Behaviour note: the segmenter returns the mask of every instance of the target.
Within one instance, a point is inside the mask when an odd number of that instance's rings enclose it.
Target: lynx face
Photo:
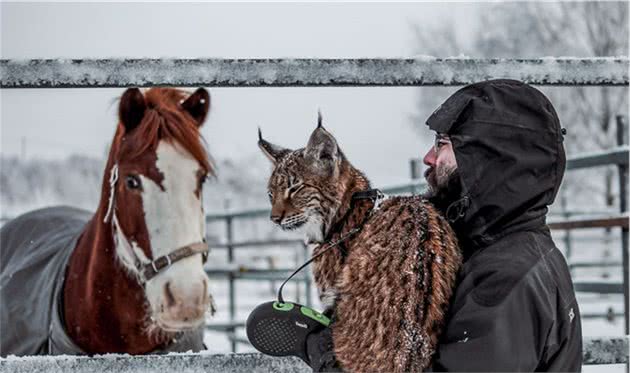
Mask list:
[[[344,158],[333,136],[323,128],[320,124],[312,134],[306,147],[298,150],[291,150],[274,145],[262,139],[261,134],[258,144],[265,155],[270,159],[274,166],[268,185],[268,193],[272,208],[270,219],[284,230],[290,230],[301,229],[309,242],[322,242],[334,216],[341,203],[341,186],[343,182],[340,178],[340,167]]]

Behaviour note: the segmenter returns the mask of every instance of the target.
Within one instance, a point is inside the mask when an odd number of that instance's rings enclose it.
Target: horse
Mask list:
[[[191,93],[172,88],[151,88],[143,92],[137,88],[128,88],[119,100],[118,121],[106,164],[98,207],[95,213],[68,207],[52,207],[26,213],[5,224],[0,231],[0,356],[47,354],[85,354],[122,353],[135,354],[198,351],[204,349],[203,332],[206,314],[214,314],[214,305],[208,289],[208,278],[203,267],[208,250],[205,240],[206,229],[201,190],[207,177],[215,173],[200,130],[210,109],[210,94],[202,87]]]

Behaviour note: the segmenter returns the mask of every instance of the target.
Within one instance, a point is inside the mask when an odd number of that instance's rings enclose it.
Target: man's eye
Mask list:
[[[448,144],[451,143],[447,140],[440,140],[437,145],[438,145],[438,148]]]

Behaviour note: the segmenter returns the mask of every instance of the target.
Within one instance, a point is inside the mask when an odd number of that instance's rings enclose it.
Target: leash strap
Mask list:
[[[298,273],[304,268],[310,264],[313,261],[334,247],[334,245],[330,245],[329,247],[323,250],[319,253],[317,255],[313,256],[302,265],[289,276],[281,285],[278,292],[278,301],[280,304],[284,304],[284,300],[282,296],[282,291],[285,284]]]
[[[465,216],[467,210],[470,204],[470,200],[468,196],[464,196],[456,201],[449,205],[445,214],[446,217],[449,222],[452,223],[456,222],[459,219]]]
[[[369,213],[364,220],[361,225],[352,229],[336,241],[332,243],[326,248],[319,253],[313,256],[291,274],[281,285],[278,291],[278,302],[283,305],[284,301],[282,295],[282,291],[285,284],[304,268],[310,264],[316,259],[334,247],[345,241],[353,235],[360,231],[367,220],[380,202],[384,198],[384,194],[379,189],[372,189],[354,193],[352,197],[353,202],[356,200],[369,199],[374,201],[374,205]]]
[[[372,189],[364,191],[356,192],[355,192],[352,197],[353,201],[365,199],[376,200],[380,199],[384,197],[384,194],[378,189]]]

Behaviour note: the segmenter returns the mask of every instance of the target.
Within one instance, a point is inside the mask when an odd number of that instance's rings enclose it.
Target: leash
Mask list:
[[[309,307],[291,302],[285,302],[282,296],[282,291],[285,284],[305,267],[321,256],[358,233],[372,215],[378,208],[384,197],[379,190],[368,190],[353,194],[349,210],[335,227],[340,231],[347,221],[348,216],[354,207],[354,201],[367,199],[373,201],[373,205],[361,223],[334,241],[329,240],[321,245],[329,245],[319,253],[313,256],[290,275],[279,288],[277,300],[264,303],[256,307],[250,314],[246,322],[246,334],[253,347],[262,353],[273,356],[297,356],[308,364],[310,360],[307,355],[306,342],[309,335],[330,326],[332,321],[329,317]]]
[[[355,192],[352,197],[352,205],[348,213],[352,210],[355,201],[368,199],[373,201],[374,204],[369,212],[363,220],[360,225],[352,229],[344,235],[332,243],[324,243],[324,245],[330,245],[319,253],[313,256],[292,273],[280,286],[278,292],[278,303],[283,304],[285,303],[282,295],[283,286],[303,269],[325,253],[329,251],[333,248],[347,240],[361,230],[374,211],[377,210],[385,197],[381,191],[377,189],[371,189],[365,191]]]

